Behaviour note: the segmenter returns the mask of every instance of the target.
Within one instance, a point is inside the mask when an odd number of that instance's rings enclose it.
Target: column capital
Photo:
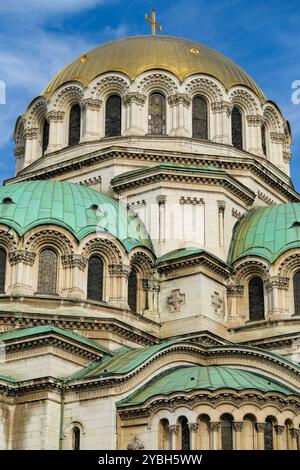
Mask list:
[[[290,436],[293,438],[297,438],[299,430],[294,428],[290,429],[289,430]]]
[[[130,104],[133,103],[134,103],[138,105],[143,106],[146,100],[146,95],[136,92],[130,92],[126,94],[123,99],[124,106],[132,105]]]
[[[197,432],[199,425],[198,423],[188,423],[189,430],[193,432]]]
[[[276,433],[277,434],[281,435],[283,432],[285,428],[285,426],[281,425],[276,425],[275,424],[274,429]]]
[[[237,432],[241,432],[243,427],[243,422],[241,421],[242,422],[235,421],[237,422],[233,422],[233,426],[235,431]]]
[[[158,205],[162,205],[166,203],[166,201],[167,197],[164,195],[158,195],[156,198],[156,200],[158,204]]]
[[[232,111],[233,107],[232,103],[224,101],[217,101],[211,103],[211,107],[212,111],[214,114],[219,113],[226,113],[228,117],[229,117]]]
[[[259,433],[264,432],[265,427],[265,423],[255,423],[255,427],[257,432]]]
[[[113,263],[109,265],[109,272],[110,276],[121,277],[128,277],[130,273],[130,267],[121,263]]]
[[[188,108],[189,107],[191,103],[191,99],[190,96],[184,93],[175,93],[177,94],[170,95],[168,98],[168,102],[170,106],[178,106],[179,104],[183,104],[184,106]]]
[[[224,212],[226,207],[226,201],[220,200],[218,200],[217,203],[219,212]]]
[[[265,121],[263,117],[259,115],[247,115],[246,119],[249,126],[260,127],[264,124]]]
[[[242,297],[244,292],[244,286],[242,285],[236,284],[238,285],[231,285],[227,286],[227,295],[233,297]]]
[[[275,288],[277,288],[287,290],[289,289],[289,279],[288,277],[280,276],[271,276],[267,281],[265,286],[267,290],[271,290]]]
[[[179,430],[179,426],[177,425],[169,425],[168,427],[169,431],[173,434],[177,434]]]
[[[66,112],[57,110],[52,110],[46,114],[46,119],[50,122],[62,122],[64,118]]]
[[[283,143],[285,139],[285,134],[283,133],[275,132],[271,132],[270,134],[270,138],[272,143]]]
[[[218,431],[220,428],[220,422],[210,422],[210,429],[213,431]]]
[[[98,110],[101,108],[102,102],[100,99],[96,99],[88,98],[87,99],[83,99],[80,103],[80,105],[81,109],[85,111],[85,110],[89,109],[90,110]]]
[[[38,137],[39,129],[37,128],[25,128],[24,131],[24,135],[26,140],[30,140],[35,139]]]
[[[71,267],[70,268],[76,267],[83,271],[85,270],[87,263],[87,258],[81,255],[77,254],[68,254],[63,256],[62,257],[62,266],[65,268]]]
[[[36,257],[36,253],[34,252],[29,251],[25,250],[14,250],[16,251],[9,252],[8,256],[10,264],[13,265],[20,263],[23,263],[27,265],[32,266],[34,263]]]

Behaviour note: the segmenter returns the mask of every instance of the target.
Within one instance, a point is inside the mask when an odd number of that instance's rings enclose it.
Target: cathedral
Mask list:
[[[276,104],[267,98],[253,79],[233,61],[207,46],[175,36],[153,35],[132,36],[105,43],[75,59],[61,70],[18,118],[14,130],[16,173],[0,190],[0,449],[93,450],[135,449],[156,450],[264,450],[300,450],[300,197],[290,180],[292,129]]]

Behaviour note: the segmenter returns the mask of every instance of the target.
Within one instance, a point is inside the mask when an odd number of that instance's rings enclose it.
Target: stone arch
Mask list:
[[[283,131],[283,120],[281,114],[278,109],[272,102],[268,101],[264,104],[263,109],[263,115],[265,122],[269,128],[270,132],[278,133],[282,133]]]
[[[154,73],[148,73],[138,78],[137,89],[141,94],[149,95],[155,91],[164,94],[166,98],[175,93],[178,92],[178,87],[176,82],[174,78],[170,74],[159,72]]]
[[[75,249],[75,245],[74,241],[64,234],[55,228],[48,228],[37,227],[37,228],[25,235],[25,241],[24,245],[26,250],[31,251],[35,253],[40,250],[45,246],[56,248],[60,256],[68,255],[74,253]]]
[[[248,89],[238,87],[234,87],[229,91],[228,98],[234,107],[235,106],[239,107],[244,113],[251,115],[255,115],[259,114],[260,104],[257,98]]]
[[[98,238],[94,239],[90,239],[84,243],[81,247],[81,251],[83,256],[88,259],[92,254],[97,254],[104,258],[105,262],[109,265],[110,264],[117,264],[122,262],[123,258],[122,253],[119,247],[112,240],[105,238]]]
[[[23,117],[24,116],[19,116],[16,123],[14,131],[14,135],[15,149],[14,148],[15,157],[18,158],[24,157],[25,153],[25,121]],[[17,173],[19,170],[21,165],[17,165]]]
[[[35,98],[28,107],[24,116],[24,119],[26,123],[25,126],[27,128],[40,128],[42,122],[46,115],[47,109],[47,100],[42,96],[38,96],[40,97]]]
[[[258,276],[262,277],[264,281],[267,281],[269,274],[269,265],[266,261],[255,259],[250,260],[244,261],[238,264],[234,267],[235,273],[234,279],[235,277],[236,284],[241,285],[245,285],[245,282],[250,279],[250,277]]]
[[[140,248],[136,248],[130,253],[129,258],[131,266],[136,268],[141,274],[144,277],[150,278],[152,274],[154,267],[154,258],[150,254],[145,251],[141,251],[141,249]]]
[[[130,83],[128,77],[124,75],[118,74],[111,75],[106,74],[95,78],[86,91],[85,98],[92,97],[96,99],[106,99],[110,95],[115,94],[119,94],[123,98],[130,90]]]
[[[84,91],[84,87],[80,82],[76,81],[71,81],[73,82],[68,82],[60,87],[53,96],[50,101],[49,111],[55,110],[60,111],[66,111],[74,104],[79,103],[82,99]]]
[[[4,226],[0,227],[0,246],[6,249],[7,252],[11,252],[17,249],[18,243],[18,238],[16,233],[11,229],[5,229]]]
[[[185,92],[192,98],[198,94],[202,95],[207,98],[210,103],[219,101],[220,103],[224,98],[225,94],[221,86],[217,82],[212,79],[208,77],[197,77],[193,76],[188,78],[185,85]]]
[[[276,264],[278,265],[277,271],[279,276],[282,276],[287,278],[291,278],[297,270],[300,270],[300,253],[298,249],[291,251],[282,255]]]

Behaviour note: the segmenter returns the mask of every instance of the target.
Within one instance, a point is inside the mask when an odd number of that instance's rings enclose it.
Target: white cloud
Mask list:
[[[6,0],[0,0],[0,11],[10,13],[28,13],[32,12],[47,13],[63,13],[72,11],[73,12],[96,7],[96,6],[101,5],[108,2],[108,0],[18,0],[13,2],[9,2]]]

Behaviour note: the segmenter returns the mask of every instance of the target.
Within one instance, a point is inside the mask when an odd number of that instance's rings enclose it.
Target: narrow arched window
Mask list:
[[[42,138],[42,147],[43,155],[46,151],[49,143],[49,123],[47,119],[45,119],[43,124],[43,128],[42,133],[43,133]]]
[[[231,415],[226,414],[221,417],[221,432],[222,450],[232,450],[233,448],[233,419]]]
[[[80,106],[79,104],[75,104],[71,107],[69,117],[69,146],[77,145],[80,141],[81,127],[81,111]]]
[[[264,320],[264,291],[263,280],[259,277],[253,277],[249,282],[248,288],[249,292],[249,320],[253,321]]]
[[[266,157],[267,153],[266,136],[266,126],[263,124],[261,127],[261,135],[262,147],[263,153]]]
[[[149,134],[154,134],[161,135],[166,133],[166,118],[165,101],[165,97],[160,93],[155,92],[150,95],[149,100],[148,128]]]
[[[4,293],[5,291],[5,286],[6,268],[6,256],[7,258],[6,252],[5,250],[1,248],[0,251],[0,293]]]
[[[297,271],[295,275],[294,276],[293,281],[294,301],[294,314],[296,315],[300,315],[300,271]]]
[[[103,261],[100,257],[96,256],[90,256],[88,264],[88,270],[87,293],[87,299],[92,300],[101,301],[103,298],[103,280],[104,268]]]
[[[234,107],[232,111],[231,117],[232,129],[232,145],[238,149],[242,149],[243,147],[243,142],[242,121],[242,115],[240,111],[237,107]]]
[[[57,255],[55,251],[47,248],[41,251],[39,258],[38,284],[38,293],[42,294],[51,295],[56,294],[57,284]]]
[[[135,270],[131,270],[128,280],[128,304],[131,311],[132,312],[136,312],[137,310],[137,274]]]
[[[208,111],[207,102],[204,97],[198,95],[193,98],[192,107],[192,119],[193,137],[204,139],[208,139]]]
[[[268,417],[265,421],[264,434],[264,449],[267,450],[273,450],[273,424],[272,419]]]
[[[105,136],[108,137],[118,136],[121,135],[121,99],[119,95],[110,95],[106,102],[105,123]]]
[[[80,430],[77,426],[73,428],[72,437],[72,449],[75,450],[80,450],[80,443],[81,435]]]
[[[183,416],[179,418],[180,428],[181,446],[181,450],[190,450],[190,432],[188,424],[188,419],[185,417]]]

